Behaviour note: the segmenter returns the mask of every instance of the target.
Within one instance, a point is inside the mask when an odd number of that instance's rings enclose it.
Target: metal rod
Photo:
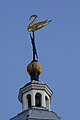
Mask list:
[[[33,32],[33,61],[35,61],[35,41],[34,34],[34,30]]]

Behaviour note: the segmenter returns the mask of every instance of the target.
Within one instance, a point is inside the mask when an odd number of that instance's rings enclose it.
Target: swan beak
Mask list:
[[[31,19],[31,15],[29,19],[30,21]]]

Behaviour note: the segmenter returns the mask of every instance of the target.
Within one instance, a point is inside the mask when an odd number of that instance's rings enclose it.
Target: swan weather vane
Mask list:
[[[33,61],[35,61],[37,59],[38,61],[38,57],[37,50],[35,44],[34,31],[38,30],[49,24],[52,20],[47,21],[49,20],[47,19],[44,21],[36,23],[34,22],[37,20],[38,16],[37,15],[33,15],[29,17],[31,18],[28,20],[31,20],[33,18],[32,22],[30,23],[27,29],[30,33],[31,31],[32,32],[32,36],[31,33],[30,34],[31,41],[33,49]],[[36,59],[35,58],[36,55]]]

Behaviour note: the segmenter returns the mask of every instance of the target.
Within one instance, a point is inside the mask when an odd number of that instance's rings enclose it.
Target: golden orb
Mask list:
[[[29,64],[28,64],[27,68],[27,72],[28,72],[30,76],[32,73],[32,72],[36,72],[40,75],[42,71],[42,67],[40,63],[37,61],[33,61]]]

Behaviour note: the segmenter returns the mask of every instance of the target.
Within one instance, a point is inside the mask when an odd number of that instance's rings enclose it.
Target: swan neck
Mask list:
[[[32,26],[37,19],[37,16],[35,16],[33,20],[30,24],[29,26]]]

